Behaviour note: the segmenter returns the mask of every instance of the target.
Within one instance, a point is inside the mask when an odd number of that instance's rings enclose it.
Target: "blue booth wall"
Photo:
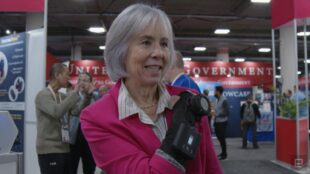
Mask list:
[[[242,134],[240,124],[240,113],[241,103],[245,101],[247,95],[253,92],[252,87],[237,88],[235,87],[224,87],[224,92],[223,94],[227,99],[229,106],[229,117],[227,131],[227,137],[241,137]],[[260,107],[261,119],[257,123],[257,137],[258,141],[274,141],[274,131],[273,114],[271,104],[271,94],[266,92],[264,99],[258,99],[258,103]],[[214,94],[214,88],[222,84],[221,82],[209,82],[199,81],[198,84],[202,92],[205,88],[209,90],[209,96],[210,100],[214,103],[215,99]],[[249,130],[248,137],[249,141],[252,141],[252,130]],[[270,107],[267,112],[264,107],[264,103],[268,103]]]
[[[18,129],[18,135],[13,146],[12,151],[23,152],[24,128],[24,122],[25,100],[25,89],[24,91],[26,81],[25,77],[26,55],[26,33],[21,33],[19,34],[14,34],[6,36],[0,38],[0,101],[0,110],[9,111]]]

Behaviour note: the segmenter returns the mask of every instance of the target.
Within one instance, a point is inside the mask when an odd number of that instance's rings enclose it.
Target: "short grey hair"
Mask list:
[[[50,70],[49,74],[50,80],[54,80],[56,75],[59,74],[63,73],[64,70],[67,66],[61,63],[57,63],[53,64]]]
[[[157,8],[148,5],[140,4],[135,4],[128,7],[119,14],[113,22],[107,34],[106,39],[106,48],[104,54],[104,58],[107,70],[108,75],[112,81],[117,81],[123,78],[127,77],[127,72],[125,66],[125,61],[127,54],[130,40],[135,37],[140,33],[147,27],[151,25],[155,25],[157,22],[164,27],[168,34],[169,61],[164,72],[165,73],[170,65],[174,52],[173,33],[171,24],[169,19],[165,12]]]

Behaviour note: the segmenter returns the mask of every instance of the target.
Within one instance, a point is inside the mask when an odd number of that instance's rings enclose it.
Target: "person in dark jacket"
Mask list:
[[[90,150],[87,142],[81,130],[80,123],[75,131],[75,135],[76,137],[74,142],[71,142],[70,149],[70,174],[77,174],[78,167],[80,159],[82,160],[83,169],[83,173],[86,174],[94,174],[95,172],[96,165]],[[93,79],[90,73],[86,72],[83,72],[79,74],[78,83],[79,85],[83,85],[88,87],[90,89],[91,100],[92,102],[95,98],[94,93],[95,87],[93,83]],[[80,96],[80,100],[84,100],[83,99],[84,94],[80,92],[79,94]],[[85,107],[92,103],[90,103],[90,101]]]
[[[223,94],[224,88],[221,86],[216,86],[215,89],[215,94],[216,100],[214,110],[215,111],[213,114],[215,117],[214,125],[216,137],[220,143],[222,152],[218,155],[219,160],[225,160],[227,157],[226,137],[226,130],[228,122],[229,110],[229,106],[226,98]]]
[[[246,98],[247,101],[241,107],[240,114],[241,118],[241,122],[242,136],[243,137],[242,144],[242,148],[246,149],[247,147],[247,133],[250,127],[251,128],[253,129],[253,148],[257,149],[259,147],[257,143],[256,131],[257,127],[256,124],[257,118],[260,118],[261,116],[260,111],[259,113],[259,108],[257,104],[253,102],[253,98],[252,94],[249,94]]]

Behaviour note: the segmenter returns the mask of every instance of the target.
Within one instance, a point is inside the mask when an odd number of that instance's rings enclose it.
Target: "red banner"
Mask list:
[[[294,19],[300,19],[310,17],[310,1],[308,0],[272,0],[272,28],[276,28],[281,26],[282,25],[286,24]]]
[[[44,0],[1,0],[0,3],[0,11],[15,12],[43,12],[44,10]]]
[[[70,81],[74,86],[77,82],[79,73],[82,72],[88,72],[92,75],[93,79],[93,81],[97,87],[104,85],[105,86],[110,86],[114,84],[114,82],[110,80],[107,74],[105,65],[103,61],[93,60],[79,60],[75,61],[70,61],[69,68],[71,79]]]
[[[272,68],[272,64],[270,63],[245,62],[241,63],[229,62],[194,62],[190,61],[185,63],[185,72],[187,73],[197,82],[203,81],[208,82],[220,82],[225,87],[234,87],[232,88],[259,86],[270,87],[272,83],[272,77],[273,73]],[[89,72],[92,76],[96,82],[96,86],[107,85],[109,86],[115,84],[108,77],[105,65],[103,61],[93,60],[80,60],[76,61],[70,61],[69,67],[71,79],[72,84],[76,84],[79,72]]]
[[[233,62],[195,62],[189,61],[185,63],[185,71],[192,77],[193,77],[196,82],[204,81],[221,82],[222,85],[226,87],[240,88],[246,87],[259,86],[270,87],[272,83],[272,78],[273,74],[272,65],[271,63],[245,62],[241,63]]]
[[[55,56],[50,53],[47,53],[46,56],[46,79],[47,81],[50,80],[50,72],[52,65],[56,63],[60,63],[60,62]]]

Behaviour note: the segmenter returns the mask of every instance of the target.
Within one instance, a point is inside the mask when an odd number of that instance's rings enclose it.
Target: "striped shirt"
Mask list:
[[[135,114],[138,114],[139,118],[142,123],[152,125],[152,128],[155,134],[161,142],[165,137],[166,132],[168,127],[167,126],[166,119],[164,113],[165,108],[168,108],[172,109],[168,106],[170,106],[169,102],[171,97],[164,85],[164,84],[160,83],[159,86],[160,96],[158,101],[157,112],[156,110],[157,118],[157,119],[153,121],[136,103],[131,96],[128,91],[124,83],[122,82],[120,89],[118,100],[118,104],[119,118],[121,120],[126,118]]]
[[[159,98],[156,113],[157,117],[154,121],[139,107],[131,96],[122,80],[119,94],[118,101],[118,105],[119,119],[121,120],[131,116],[135,114],[138,114],[140,121],[145,124],[151,125],[153,131],[160,141],[161,143],[165,137],[168,128],[165,115],[164,112],[166,107],[167,108],[172,109],[172,104],[171,106],[170,99],[171,97],[164,85],[163,83],[159,83],[158,88],[159,86]],[[167,160],[170,163],[180,170],[184,173],[185,173],[185,168],[172,157],[159,149],[157,149],[156,154]]]

